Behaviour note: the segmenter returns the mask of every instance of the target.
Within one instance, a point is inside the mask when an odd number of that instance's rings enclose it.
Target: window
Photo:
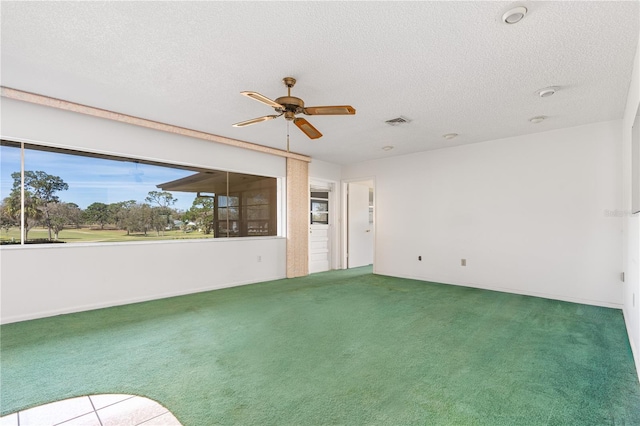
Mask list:
[[[328,224],[329,222],[328,202],[329,194],[328,192],[319,192],[311,191],[311,224]]]
[[[2,196],[0,199],[0,239],[4,242],[17,243],[21,243],[20,222],[21,224],[20,211],[21,205],[19,192],[12,191],[13,183],[11,176],[13,172],[20,172],[21,164],[21,155],[19,146],[2,144],[0,147],[0,193]]]
[[[277,178],[174,165],[25,144],[24,149],[24,181],[25,243],[94,242],[269,236],[277,235]],[[21,183],[20,143],[2,140],[1,147],[2,162],[0,194],[2,219],[0,239],[3,244],[20,243]]]

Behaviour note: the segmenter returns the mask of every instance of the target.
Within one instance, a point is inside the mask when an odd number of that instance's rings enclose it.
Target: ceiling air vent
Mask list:
[[[404,117],[400,116],[400,117],[395,118],[385,121],[385,123],[392,126],[396,126],[410,122],[410,120]]]

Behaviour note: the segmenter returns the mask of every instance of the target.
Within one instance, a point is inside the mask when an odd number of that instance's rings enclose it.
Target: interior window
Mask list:
[[[311,191],[311,224],[329,224],[329,193],[327,192],[315,191]]]

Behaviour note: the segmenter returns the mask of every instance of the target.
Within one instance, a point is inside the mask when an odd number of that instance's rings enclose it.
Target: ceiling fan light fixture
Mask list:
[[[507,24],[514,24],[520,22],[524,18],[528,11],[526,7],[520,6],[511,9],[504,13],[502,17],[502,21]]]
[[[532,123],[537,124],[542,122],[548,117],[544,116],[535,116],[537,117],[532,117],[529,121]]]

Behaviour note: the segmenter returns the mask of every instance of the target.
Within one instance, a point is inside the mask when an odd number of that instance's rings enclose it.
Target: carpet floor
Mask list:
[[[89,394],[119,393],[139,395],[156,400],[169,409],[183,425],[366,425],[594,425],[615,424],[640,425],[640,389],[621,311],[539,298],[374,275],[369,267],[310,275],[303,278],[276,281],[11,324],[0,326],[0,407],[2,415],[52,401]]]

